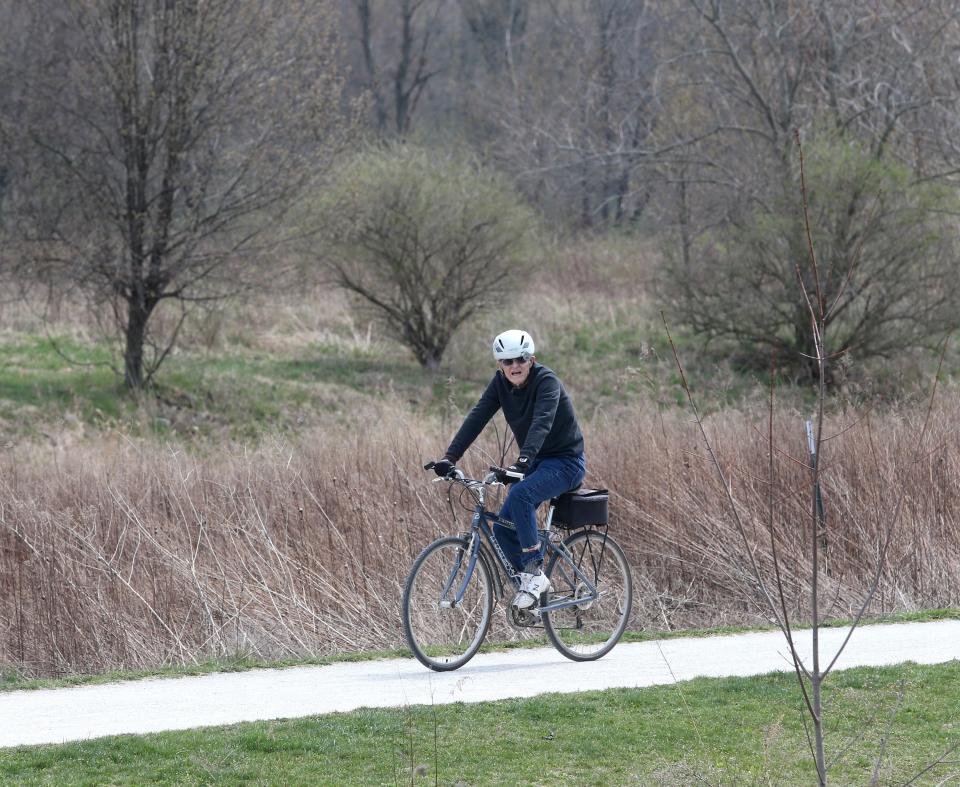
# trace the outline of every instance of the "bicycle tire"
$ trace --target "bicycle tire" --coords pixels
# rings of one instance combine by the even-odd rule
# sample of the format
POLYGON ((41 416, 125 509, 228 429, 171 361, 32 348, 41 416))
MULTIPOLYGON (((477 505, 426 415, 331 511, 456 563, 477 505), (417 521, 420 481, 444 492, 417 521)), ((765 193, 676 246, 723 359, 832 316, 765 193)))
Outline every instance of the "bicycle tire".
POLYGON ((448 596, 455 594, 465 574, 469 559, 469 538, 448 536, 436 540, 426 547, 415 560, 405 583, 402 602, 402 619, 407 642, 414 655, 422 664, 435 671, 451 671, 463 666, 477 653, 490 626, 493 603, 493 579, 486 561, 478 559, 461 603, 453 607, 440 606, 441 595, 456 566, 456 574, 449 586, 448 596))
MULTIPOLYGON (((600 595, 595 600, 541 614, 548 638, 555 648, 568 658, 575 661, 592 661, 600 658, 610 651, 620 639, 628 623, 632 605, 632 576, 623 549, 608 535, 595 530, 583 530, 572 535, 563 542, 578 567, 596 587, 600 595)), ((547 603, 581 597, 586 591, 584 584, 572 571, 560 553, 554 551, 545 572, 552 582, 547 603)))

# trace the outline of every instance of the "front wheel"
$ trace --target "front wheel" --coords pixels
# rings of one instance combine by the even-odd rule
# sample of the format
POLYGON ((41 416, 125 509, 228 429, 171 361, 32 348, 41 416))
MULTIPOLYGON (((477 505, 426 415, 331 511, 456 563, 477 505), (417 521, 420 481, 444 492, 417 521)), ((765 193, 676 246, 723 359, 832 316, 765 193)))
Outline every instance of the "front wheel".
POLYGON ((462 599, 457 604, 455 597, 465 578, 470 559, 468 538, 449 536, 437 540, 427 546, 415 560, 405 584, 402 602, 402 619, 407 642, 416 658, 428 668, 439 671, 455 670, 471 659, 480 648, 490 623, 493 600, 493 579, 485 562, 478 559, 470 576, 462 599))
POLYGON ((550 641, 563 655, 575 661, 587 661, 599 659, 611 650, 621 637, 627 625, 632 605, 632 579, 628 563, 620 546, 610 537, 598 531, 584 530, 565 539, 564 546, 574 564, 597 590, 596 594, 592 593, 589 585, 575 573, 566 558, 559 552, 554 552, 546 570, 551 583, 548 602, 579 600, 576 604, 542 614, 543 622, 550 641))

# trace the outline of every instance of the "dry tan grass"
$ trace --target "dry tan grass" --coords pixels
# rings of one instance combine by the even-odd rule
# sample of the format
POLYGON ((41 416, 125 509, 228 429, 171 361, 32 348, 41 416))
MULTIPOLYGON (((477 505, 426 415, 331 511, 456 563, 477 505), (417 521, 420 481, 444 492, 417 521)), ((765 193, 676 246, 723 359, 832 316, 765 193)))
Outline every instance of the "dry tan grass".
MULTIPOLYGON (((177 449, 104 436, 57 452, 24 447, 0 460, 0 663, 37 676, 181 663, 245 653, 263 659, 388 647, 402 644, 398 599, 412 557, 433 537, 455 530, 441 485, 430 485, 420 463, 443 448, 449 435, 437 424, 407 424, 402 406, 386 406, 366 431, 330 430, 311 432, 295 443, 270 441, 254 451, 236 447, 202 458, 177 449)), ((660 627, 755 622, 760 608, 746 565, 746 554, 692 424, 686 415, 639 409, 614 424, 592 423, 588 429, 590 481, 613 488, 612 529, 627 549, 640 589, 632 626, 660 627)), ((927 452, 914 462, 921 412, 873 417, 852 426, 853 415, 835 416, 822 460, 829 546, 823 581, 831 615, 850 615, 870 580, 882 532, 902 491, 905 503, 874 612, 955 604, 960 588, 957 484, 960 458, 952 431, 960 404, 956 397, 938 408, 927 452)), ((791 611, 802 617, 807 609, 810 491, 806 481, 802 417, 785 412, 776 418, 774 525, 791 611)), ((766 415, 758 412, 721 412, 706 423, 751 534, 749 546, 767 574, 771 569, 768 509, 766 415)), ((477 453, 467 467, 478 472, 488 461, 477 453)))
MULTIPOLYGON (((746 550, 750 548, 771 587, 774 579, 769 522, 771 518, 790 610, 802 619, 808 612, 812 498, 801 415, 779 415, 774 426, 776 452, 772 485, 769 479, 766 415, 722 412, 706 424, 748 529, 749 545, 739 536, 718 481, 693 427, 682 427, 675 419, 659 428, 650 420, 637 437, 605 444, 597 455, 607 478, 614 478, 605 463, 637 469, 635 483, 612 483, 622 497, 621 512, 635 512, 622 523, 646 580, 658 591, 666 623, 673 611, 677 623, 691 623, 710 614, 732 622, 758 606, 746 550)), ((957 603, 958 575, 955 481, 959 467, 952 424, 956 422, 956 400, 934 413, 932 434, 917 452, 923 412, 877 416, 857 422, 851 413, 831 419, 822 460, 827 552, 819 590, 829 616, 850 617, 856 612, 877 562, 884 534, 902 501, 880 591, 871 610, 875 612, 933 607, 957 603)))
MULTIPOLYGON (((331 288, 304 281, 300 286, 245 295, 192 307, 178 334, 177 347, 183 350, 216 350, 237 346, 269 351, 281 351, 316 344, 345 344, 353 351, 365 348, 372 350, 382 349, 384 340, 370 323, 359 320, 352 313, 346 294, 331 288)), ((119 336, 108 310, 101 305, 93 308, 75 294, 64 294, 38 285, 0 302, 0 330, 7 332, 75 337, 80 340, 115 339, 119 336)), ((170 335, 180 322, 181 314, 175 303, 164 303, 151 317, 151 328, 160 339, 170 335)))

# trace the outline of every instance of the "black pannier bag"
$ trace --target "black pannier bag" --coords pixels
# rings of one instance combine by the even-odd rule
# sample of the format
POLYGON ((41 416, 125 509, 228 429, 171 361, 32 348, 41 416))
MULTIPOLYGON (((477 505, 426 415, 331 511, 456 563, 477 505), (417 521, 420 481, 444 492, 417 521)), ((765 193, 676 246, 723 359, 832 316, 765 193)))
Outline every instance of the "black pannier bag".
POLYGON ((595 525, 606 525, 608 521, 608 489, 580 489, 575 491, 566 493, 552 499, 551 503, 555 508, 552 523, 565 528, 574 528, 595 525))

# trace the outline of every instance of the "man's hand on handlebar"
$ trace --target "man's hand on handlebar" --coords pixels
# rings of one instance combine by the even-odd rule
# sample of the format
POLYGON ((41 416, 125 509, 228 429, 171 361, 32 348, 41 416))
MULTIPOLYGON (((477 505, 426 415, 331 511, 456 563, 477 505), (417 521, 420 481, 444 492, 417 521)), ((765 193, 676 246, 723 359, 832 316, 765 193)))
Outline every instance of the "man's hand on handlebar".
POLYGON ((515 464, 505 468, 493 466, 490 469, 496 477, 498 481, 504 484, 511 484, 522 480, 525 476, 525 472, 521 470, 515 464))
POLYGON ((427 463, 423 468, 427 470, 433 469, 438 477, 445 478, 450 476, 454 471, 456 469, 455 464, 451 459, 444 457, 444 458, 427 463))
POLYGON ((509 466, 507 470, 512 472, 521 474, 523 476, 527 475, 530 471, 531 462, 529 458, 525 456, 520 456, 515 463, 509 466))
MULTIPOLYGON (((490 470, 496 480, 503 484, 510 484, 522 481, 530 469, 528 461, 523 462, 519 461, 508 467, 491 466, 490 470)), ((439 478, 449 480, 463 480, 465 477, 452 458, 445 456, 444 458, 429 462, 424 465, 424 470, 433 470, 439 478)))

